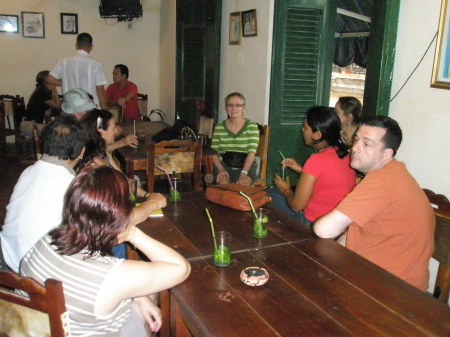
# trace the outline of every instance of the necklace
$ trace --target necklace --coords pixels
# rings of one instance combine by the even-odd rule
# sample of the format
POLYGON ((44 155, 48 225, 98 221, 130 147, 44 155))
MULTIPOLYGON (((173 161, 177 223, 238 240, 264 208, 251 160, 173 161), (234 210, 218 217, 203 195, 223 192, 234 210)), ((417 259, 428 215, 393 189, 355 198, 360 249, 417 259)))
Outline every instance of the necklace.
POLYGON ((330 145, 326 145, 321 148, 317 150, 316 149, 316 153, 318 153, 329 147, 330 147, 330 145))

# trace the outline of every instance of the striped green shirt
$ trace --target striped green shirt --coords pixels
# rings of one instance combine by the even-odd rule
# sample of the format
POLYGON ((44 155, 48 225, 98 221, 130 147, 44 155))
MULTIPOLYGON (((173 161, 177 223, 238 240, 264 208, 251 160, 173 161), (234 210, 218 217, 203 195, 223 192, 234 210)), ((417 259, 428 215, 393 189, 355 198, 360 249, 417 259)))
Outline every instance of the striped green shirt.
POLYGON ((212 149, 216 150, 217 152, 222 153, 230 151, 248 153, 252 152, 256 153, 259 141, 259 130, 256 123, 246 119, 245 123, 239 132, 235 134, 226 127, 226 120, 218 123, 215 128, 212 140, 212 149))

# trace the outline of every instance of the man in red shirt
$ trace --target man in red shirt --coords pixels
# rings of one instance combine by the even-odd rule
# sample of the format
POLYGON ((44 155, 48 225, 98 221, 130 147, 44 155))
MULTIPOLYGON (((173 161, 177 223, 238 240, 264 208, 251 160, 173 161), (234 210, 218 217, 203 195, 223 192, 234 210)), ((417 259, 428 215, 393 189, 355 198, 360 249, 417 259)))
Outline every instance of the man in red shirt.
POLYGON ((109 85, 106 91, 106 98, 109 103, 116 103, 121 106, 123 117, 123 121, 141 120, 138 104, 138 88, 134 83, 128 80, 129 72, 128 67, 122 64, 119 64, 114 67, 113 74, 113 84, 109 85))

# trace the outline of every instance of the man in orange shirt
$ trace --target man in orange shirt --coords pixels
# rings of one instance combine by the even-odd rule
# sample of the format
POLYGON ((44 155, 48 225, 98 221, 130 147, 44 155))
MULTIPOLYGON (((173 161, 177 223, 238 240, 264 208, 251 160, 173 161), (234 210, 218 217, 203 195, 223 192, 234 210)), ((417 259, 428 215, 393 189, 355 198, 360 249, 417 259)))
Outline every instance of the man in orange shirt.
POLYGON ((383 116, 373 116, 363 121, 356 135, 352 148, 351 167, 366 174, 364 178, 338 205, 334 210, 316 221, 314 228, 315 233, 321 238, 334 238, 344 233, 338 240, 343 245, 421 290, 425 291, 428 287, 428 264, 434 248, 435 217, 427 197, 413 177, 407 170, 405 165, 394 158, 402 139, 402 132, 397 122, 391 118, 383 116))

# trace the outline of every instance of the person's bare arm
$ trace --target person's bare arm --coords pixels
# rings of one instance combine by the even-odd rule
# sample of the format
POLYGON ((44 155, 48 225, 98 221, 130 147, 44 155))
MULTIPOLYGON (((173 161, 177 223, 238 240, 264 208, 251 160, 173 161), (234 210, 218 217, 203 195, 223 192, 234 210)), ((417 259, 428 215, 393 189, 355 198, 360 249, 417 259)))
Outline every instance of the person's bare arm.
POLYGON ((106 101, 106 96, 105 89, 103 85, 98 85, 100 86, 96 86, 96 90, 97 96, 99 100, 100 107, 103 109, 107 109, 108 107, 106 101))
POLYGON ((62 86, 62 80, 58 79, 57 79, 51 75, 50 74, 48 75, 46 80, 48 84, 58 86, 62 86))
MULTIPOLYGON (((243 170, 247 172, 249 171, 252 165, 256 155, 255 154, 254 152, 249 152, 245 160, 244 165, 242 169, 243 170)), ((251 178, 246 174, 241 172, 238 181, 237 179, 237 184, 243 185, 247 185, 249 186, 252 182, 251 178)))
POLYGON ((325 215, 320 218, 314 223, 313 228, 315 234, 321 238, 335 238, 342 234, 354 220, 351 219, 341 212, 336 209, 325 215))

